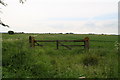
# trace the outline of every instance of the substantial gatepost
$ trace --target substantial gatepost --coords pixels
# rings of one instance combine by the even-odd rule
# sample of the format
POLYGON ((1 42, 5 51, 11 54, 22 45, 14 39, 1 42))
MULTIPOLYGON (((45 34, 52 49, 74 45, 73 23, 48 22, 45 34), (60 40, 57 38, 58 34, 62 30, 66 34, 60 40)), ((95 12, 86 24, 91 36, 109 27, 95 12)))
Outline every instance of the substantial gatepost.
POLYGON ((34 37, 29 36, 29 39, 30 47, 35 47, 35 41, 34 37))
POLYGON ((85 44, 84 48, 86 49, 89 49, 89 37, 85 37, 84 40, 84 46, 85 44))

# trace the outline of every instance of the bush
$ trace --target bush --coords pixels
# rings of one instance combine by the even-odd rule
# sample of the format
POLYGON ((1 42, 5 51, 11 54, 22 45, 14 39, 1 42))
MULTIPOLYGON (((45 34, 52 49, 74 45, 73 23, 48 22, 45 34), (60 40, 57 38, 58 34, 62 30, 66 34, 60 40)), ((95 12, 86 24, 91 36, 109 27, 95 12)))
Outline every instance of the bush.
POLYGON ((98 60, 97 56, 87 55, 89 56, 85 56, 83 59, 83 64, 86 66, 90 66, 97 65, 98 64, 98 60))
POLYGON ((14 34, 14 31, 8 31, 8 34, 14 34))

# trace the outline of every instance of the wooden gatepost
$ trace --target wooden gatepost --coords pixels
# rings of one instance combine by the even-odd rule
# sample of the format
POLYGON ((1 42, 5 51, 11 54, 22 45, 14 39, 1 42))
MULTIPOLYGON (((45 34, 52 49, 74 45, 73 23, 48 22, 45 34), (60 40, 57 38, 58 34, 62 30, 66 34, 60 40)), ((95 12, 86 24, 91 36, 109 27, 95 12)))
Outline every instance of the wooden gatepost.
POLYGON ((85 37, 84 40, 84 47, 85 49, 89 49, 89 37, 85 37))
POLYGON ((29 39, 30 47, 35 47, 35 41, 34 37, 30 36, 29 35, 29 39))

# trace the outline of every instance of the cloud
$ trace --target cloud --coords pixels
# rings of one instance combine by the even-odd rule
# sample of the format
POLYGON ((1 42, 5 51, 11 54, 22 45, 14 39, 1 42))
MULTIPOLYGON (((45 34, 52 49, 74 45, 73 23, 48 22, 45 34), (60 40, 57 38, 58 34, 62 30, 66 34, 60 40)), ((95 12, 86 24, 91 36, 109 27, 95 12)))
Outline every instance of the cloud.
POLYGON ((106 14, 94 17, 91 19, 98 20, 109 20, 114 19, 118 19, 118 13, 116 12, 115 14, 114 12, 112 13, 106 14))
POLYGON ((84 17, 50 17, 52 18, 48 18, 48 20, 57 21, 55 20, 60 21, 79 21, 88 20, 88 18, 84 17))
POLYGON ((86 30, 86 31, 90 32, 99 33, 110 33, 108 34, 113 33, 117 34, 118 32, 118 25, 117 20, 100 20, 98 21, 89 21, 84 24, 84 26, 86 30))
POLYGON ((117 0, 68 0, 28 0, 24 5, 18 4, 20 3, 15 0, 16 1, 11 1, 7 0, 9 5, 3 9, 4 14, 2 16, 3 21, 11 26, 13 30, 17 31, 34 32, 69 32, 84 33, 93 32, 98 33, 102 32, 107 33, 116 33, 117 27, 117 4, 118 3, 117 0))

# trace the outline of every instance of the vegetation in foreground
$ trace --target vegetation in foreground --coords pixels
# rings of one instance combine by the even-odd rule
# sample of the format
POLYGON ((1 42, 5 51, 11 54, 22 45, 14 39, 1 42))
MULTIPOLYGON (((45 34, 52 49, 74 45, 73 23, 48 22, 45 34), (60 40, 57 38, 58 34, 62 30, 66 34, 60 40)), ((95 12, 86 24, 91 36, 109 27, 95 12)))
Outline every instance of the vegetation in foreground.
MULTIPOLYGON (((74 34, 17 34, 11 35, 7 34, 3 34, 2 37, 3 42, 2 43, 2 63, 3 67, 2 68, 3 72, 2 76, 4 77, 2 78, 77 78, 81 77, 90 78, 117 78, 118 76, 118 45, 119 45, 117 41, 118 41, 118 36, 112 35, 94 35, 74 34), (87 52, 83 47, 73 47, 72 50, 69 50, 61 46, 59 50, 54 49, 56 48, 54 42, 48 43, 40 43, 45 45, 47 45, 43 47, 39 47, 31 48, 29 46, 28 36, 34 36, 36 39, 41 40, 80 40, 84 38, 85 37, 89 37, 90 39, 90 48, 87 52)), ((83 44, 81 43, 63 43, 66 44, 83 44)))

